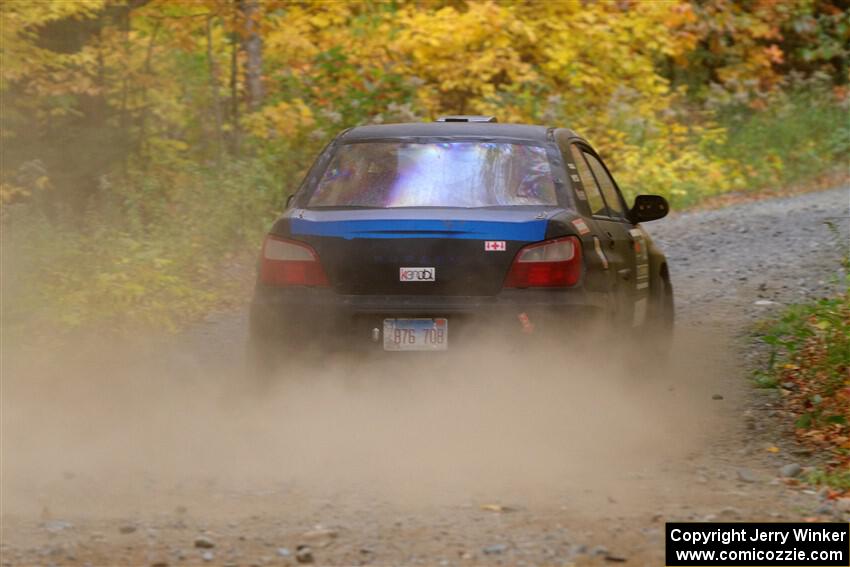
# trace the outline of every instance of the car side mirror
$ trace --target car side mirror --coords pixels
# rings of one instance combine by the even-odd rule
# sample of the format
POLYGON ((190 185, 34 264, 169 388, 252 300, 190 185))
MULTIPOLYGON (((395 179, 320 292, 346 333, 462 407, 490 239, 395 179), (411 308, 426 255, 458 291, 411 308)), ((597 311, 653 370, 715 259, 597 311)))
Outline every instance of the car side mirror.
POLYGON ((285 203, 285 207, 286 209, 290 208, 291 205, 294 199, 295 194, 291 194, 287 196, 285 203))
POLYGON ((630 220, 635 223, 647 222, 660 219, 666 216, 669 211, 669 205, 666 199, 659 195, 638 195, 635 199, 634 204, 629 213, 630 220))

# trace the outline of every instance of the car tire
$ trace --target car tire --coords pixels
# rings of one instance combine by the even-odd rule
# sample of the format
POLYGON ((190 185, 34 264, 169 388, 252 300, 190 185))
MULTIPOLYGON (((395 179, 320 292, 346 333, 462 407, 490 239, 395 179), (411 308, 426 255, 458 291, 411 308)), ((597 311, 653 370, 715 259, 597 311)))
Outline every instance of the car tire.
POLYGON ((272 341, 267 340, 260 337, 250 336, 247 341, 245 354, 246 372, 251 381, 259 385, 268 385, 274 379, 281 368, 281 356, 272 341))
POLYGON ((660 275, 653 282, 647 309, 647 317, 643 336, 643 350, 646 357, 649 361, 664 364, 668 361, 672 346, 674 330, 675 308, 673 290, 668 278, 660 275))

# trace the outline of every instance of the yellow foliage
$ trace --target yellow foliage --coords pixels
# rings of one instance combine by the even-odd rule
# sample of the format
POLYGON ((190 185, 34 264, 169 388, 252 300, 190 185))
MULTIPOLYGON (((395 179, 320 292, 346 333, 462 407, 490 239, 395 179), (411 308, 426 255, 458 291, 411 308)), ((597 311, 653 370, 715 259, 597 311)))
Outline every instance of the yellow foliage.
POLYGON ((255 136, 261 139, 268 139, 295 136, 298 132, 313 126, 314 120, 312 110, 300 99, 296 99, 291 102, 280 102, 273 106, 266 106, 259 112, 249 116, 245 120, 246 129, 255 136))
POLYGON ((518 18, 512 7, 491 2, 471 2, 463 13, 450 6, 433 12, 421 11, 412 6, 401 10, 396 18, 401 29, 390 50, 398 59, 398 70, 424 83, 418 92, 421 104, 433 115, 446 111, 459 113, 480 111, 485 100, 494 95, 499 88, 533 82, 538 78, 531 65, 523 60, 522 55, 533 44, 535 36, 532 28, 518 18), (463 58, 464 64, 458 64, 459 55, 463 58))
POLYGON ((27 0, 7 0, 0 4, 0 60, 2 60, 2 89, 8 81, 13 81, 38 72, 61 60, 62 56, 43 48, 37 47, 34 40, 39 27, 50 22, 68 18, 83 18, 91 15, 103 8, 106 0, 78 0, 71 2, 56 1, 52 2, 39 2, 27 0))
POLYGON ((4 182, 0 184, 0 204, 7 204, 24 199, 30 195, 30 190, 13 185, 9 183, 4 182))

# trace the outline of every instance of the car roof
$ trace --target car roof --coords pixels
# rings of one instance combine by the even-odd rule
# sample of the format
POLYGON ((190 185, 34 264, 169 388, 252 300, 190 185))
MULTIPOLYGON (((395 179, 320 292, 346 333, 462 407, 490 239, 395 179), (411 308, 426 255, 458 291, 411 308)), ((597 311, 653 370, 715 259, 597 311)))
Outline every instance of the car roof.
POLYGON ((419 137, 462 137, 499 138, 540 142, 545 142, 550 139, 547 133, 553 128, 533 125, 472 122, 424 122, 422 123, 406 123, 362 126, 350 129, 342 133, 338 140, 344 142, 362 141, 372 139, 419 137))

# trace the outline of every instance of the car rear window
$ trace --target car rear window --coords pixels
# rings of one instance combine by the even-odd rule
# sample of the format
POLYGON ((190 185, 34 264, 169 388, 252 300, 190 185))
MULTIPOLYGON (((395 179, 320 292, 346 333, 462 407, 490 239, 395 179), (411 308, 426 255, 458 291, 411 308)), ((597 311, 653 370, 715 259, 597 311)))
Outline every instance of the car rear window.
POLYGON ((442 143, 373 142, 345 144, 338 148, 308 201, 307 207, 361 207, 384 208, 407 207, 455 207, 470 208, 496 206, 557 205, 557 193, 546 150, 543 146, 517 143, 465 141, 442 143))

